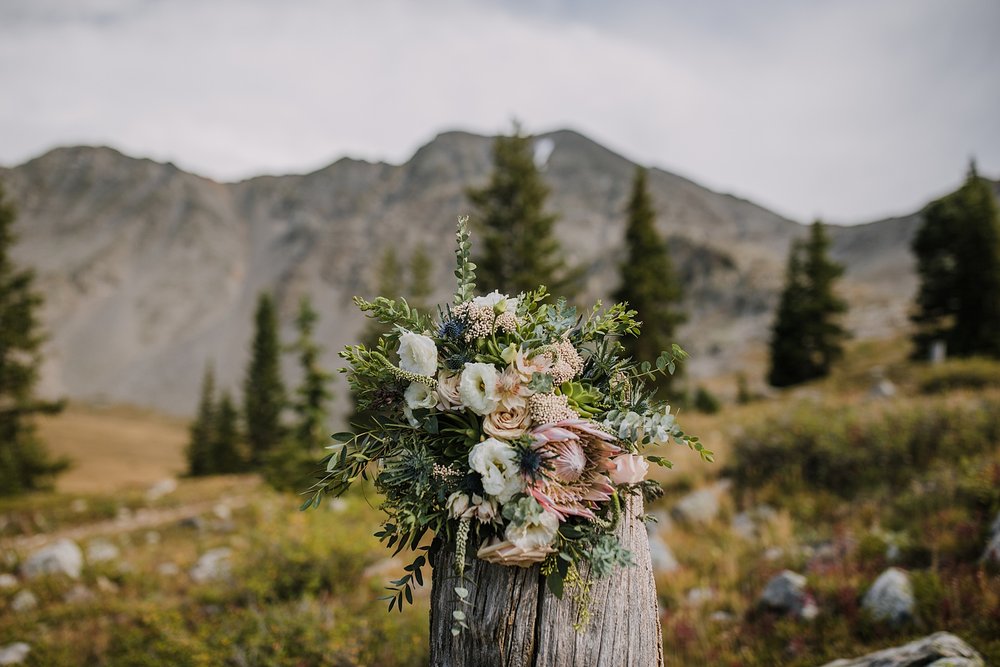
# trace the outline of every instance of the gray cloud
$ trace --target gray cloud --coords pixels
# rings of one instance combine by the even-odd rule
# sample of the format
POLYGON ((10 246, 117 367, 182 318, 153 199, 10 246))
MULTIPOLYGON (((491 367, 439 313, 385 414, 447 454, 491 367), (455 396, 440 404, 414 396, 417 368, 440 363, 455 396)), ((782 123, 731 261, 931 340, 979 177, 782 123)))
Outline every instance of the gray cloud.
POLYGON ((994 70, 999 54, 1000 4, 985 0, 856 0, 755 3, 513 1, 472 4, 455 0, 352 2, 236 0, 9 0, 0 4, 0 161, 14 164, 59 143, 108 143, 129 152, 166 160, 219 179, 316 168, 343 154, 400 162, 436 132, 457 127, 484 132, 503 131, 515 115, 534 131, 571 125, 637 161, 677 171, 711 186, 746 196, 803 221, 820 214, 834 221, 854 222, 911 209, 960 180, 969 154, 976 153, 984 173, 1000 172, 1000 84, 994 70))

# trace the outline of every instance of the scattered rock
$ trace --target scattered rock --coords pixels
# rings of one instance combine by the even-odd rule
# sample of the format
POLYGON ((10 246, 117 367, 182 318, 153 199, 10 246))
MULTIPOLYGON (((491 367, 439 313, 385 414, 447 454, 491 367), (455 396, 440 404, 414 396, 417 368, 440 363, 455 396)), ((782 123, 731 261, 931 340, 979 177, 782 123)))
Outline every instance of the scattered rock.
POLYGON ((717 623, 728 623, 732 622, 737 618, 734 614, 724 611, 720 610, 713 612, 710 616, 710 620, 717 623))
POLYGON ((327 501, 325 505, 328 510, 333 513, 340 513, 347 509, 348 505, 346 500, 342 498, 334 498, 334 499, 327 501))
POLYGON ((185 528, 191 528, 201 532, 206 528, 206 522, 201 516, 191 516, 180 520, 178 523, 179 526, 185 528))
POLYGON ((748 541, 756 539, 758 533, 756 524, 748 512, 742 512, 733 517, 730 527, 732 532, 741 538, 748 541))
POLYGON ((77 513, 82 513, 87 511, 89 507, 88 502, 84 499, 78 498, 73 500, 70 504, 70 508, 72 512, 77 513))
POLYGON ((890 380, 883 378, 874 383, 869 392, 869 397, 877 399, 882 399, 893 398, 897 392, 896 386, 890 380))
POLYGON ((65 594, 63 599, 66 603, 73 604, 88 602, 94 599, 94 593, 85 586, 81 584, 76 584, 65 594))
POLYGON ((68 539, 60 539, 54 543, 39 550, 30 555, 22 567, 24 575, 29 579, 48 574, 62 574, 75 579, 79 578, 83 565, 83 555, 76 543, 68 539))
POLYGON ((159 544, 161 540, 161 536, 159 532, 155 531, 147 531, 145 534, 145 541, 147 545, 155 545, 159 544))
POLYGON ((22 664, 25 660, 30 652, 30 647, 27 643, 21 642, 17 642, 0 647, 0 665, 13 665, 22 664))
POLYGON ((128 507, 122 506, 117 509, 115 520, 120 523, 124 523, 132 520, 133 516, 132 510, 128 507))
POLYGON ((231 575, 230 560, 233 551, 227 547, 219 547, 208 551, 200 557, 190 572, 191 578, 198 583, 203 583, 227 578, 231 575))
POLYGON ((996 564, 1000 564, 1000 514, 999 512, 991 525, 989 531, 989 536, 987 545, 981 560, 984 562, 991 562, 996 564))
POLYGON ((223 521, 229 521, 232 517, 232 511, 228 504, 220 503, 213 506, 213 514, 219 519, 223 521))
POLYGON ((920 667, 924 666, 935 667, 983 667, 985 663, 980 655, 970 646, 955 635, 945 632, 939 632, 898 647, 890 648, 853 659, 841 659, 828 663, 822 667, 920 667))
POLYGON ((779 547, 771 547, 766 550, 763 555, 764 559, 768 561, 775 561, 780 559, 784 557, 785 553, 783 549, 779 547))
POLYGON ((0 575, 0 590, 2 590, 16 587, 19 583, 17 578, 9 573, 4 573, 0 575))
POLYGON ((22 590, 16 594, 11 602, 10 607, 14 612, 19 613, 29 611, 35 609, 38 605, 37 597, 29 590, 22 590))
POLYGON ((684 497, 672 508, 671 513, 674 519, 680 522, 697 524, 710 522, 716 518, 720 511, 720 496, 727 490, 729 485, 725 482, 719 482, 707 487, 690 493, 684 497))
POLYGON ((97 589, 102 593, 107 594, 116 594, 119 590, 119 586, 105 576, 100 576, 97 578, 96 585, 97 589))
POLYGON ((806 577, 802 575, 789 570, 784 570, 769 581, 765 587, 759 599, 759 603, 766 608, 784 614, 794 615, 809 620, 815 617, 819 611, 812 596, 806 591, 806 577))
POLYGON ((171 577, 176 576, 180 573, 180 568, 175 563, 169 562, 158 564, 157 571, 161 576, 171 577))
POLYGON ((679 569, 679 565, 671 549, 662 538, 657 530, 648 523, 647 528, 652 565, 654 572, 659 572, 666 573, 673 572, 679 569))
POLYGON ((154 501, 159 499, 176 491, 178 484, 175 478, 167 478, 157 482, 147 489, 146 494, 147 501, 154 501))
POLYGON ((87 562, 91 564, 116 560, 121 557, 120 551, 118 547, 110 541, 103 539, 95 539, 88 544, 86 552, 87 562))
POLYGON ((691 589, 686 593, 685 600, 688 605, 693 606, 700 606, 714 599, 715 593, 713 589, 705 587, 697 587, 691 589))
POLYGON ((881 574, 866 593, 862 601, 862 606, 875 620, 884 621, 897 625, 910 621, 913 617, 915 603, 911 585, 907 574, 898 568, 892 567, 881 574))

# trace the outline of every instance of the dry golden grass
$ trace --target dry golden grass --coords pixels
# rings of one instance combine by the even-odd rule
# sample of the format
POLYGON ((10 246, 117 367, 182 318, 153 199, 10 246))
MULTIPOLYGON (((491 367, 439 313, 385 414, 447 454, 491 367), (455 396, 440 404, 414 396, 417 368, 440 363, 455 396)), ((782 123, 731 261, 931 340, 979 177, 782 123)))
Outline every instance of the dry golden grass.
POLYGON ((186 424, 182 420, 131 407, 93 407, 73 404, 60 414, 39 420, 39 432, 50 451, 57 456, 67 456, 72 462, 72 468, 57 478, 57 491, 69 493, 106 493, 137 486, 146 487, 159 480, 182 473, 185 467, 184 450, 188 436, 186 424))

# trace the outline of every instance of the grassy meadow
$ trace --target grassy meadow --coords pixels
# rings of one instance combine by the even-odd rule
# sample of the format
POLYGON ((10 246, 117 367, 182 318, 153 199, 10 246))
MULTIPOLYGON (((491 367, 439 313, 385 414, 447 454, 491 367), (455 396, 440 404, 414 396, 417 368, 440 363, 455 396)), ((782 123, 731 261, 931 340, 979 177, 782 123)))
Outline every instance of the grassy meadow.
MULTIPOLYGON (((702 464, 686 449, 667 452, 676 469, 657 471, 667 493, 647 511, 661 519, 654 529, 675 555, 680 567, 657 575, 667 665, 814 665, 901 643, 940 629, 956 633, 982 653, 989 664, 1000 664, 1000 572, 980 561, 990 523, 1000 510, 1000 365, 981 361, 953 362, 931 369, 905 362, 898 342, 855 343, 844 365, 830 379, 789 392, 757 397, 744 405, 725 400, 718 414, 681 413, 683 425, 716 452, 716 464, 702 464), (859 603, 869 584, 891 563, 910 573, 917 605, 914 622, 896 628, 870 620, 859 603), (760 610, 756 601, 770 577, 786 568, 804 574, 820 614, 810 621, 760 610), (715 484, 723 475, 729 480, 716 517, 696 524, 670 519, 670 509, 688 493, 715 484), (871 395, 874 373, 895 383, 896 396, 877 399, 871 395), (735 529, 733 519, 745 509, 755 517, 751 534, 735 529)), ((369 488, 302 514, 296 495, 272 492, 252 475, 179 481, 177 488, 156 497, 146 490, 182 470, 186 424, 136 409, 75 406, 40 425, 53 451, 73 458, 75 468, 59 479, 56 492, 0 501, 0 572, 15 574, 26 555, 43 540, 69 536, 86 551, 94 541, 111 542, 121 555, 86 565, 79 581, 53 576, 0 589, 0 646, 22 640, 32 646, 26 665, 427 665, 427 588, 401 613, 385 611, 381 586, 401 575, 403 560, 391 560, 372 535, 379 523, 378 498, 369 488), (200 556, 218 547, 230 549, 228 573, 205 581, 191 573, 200 556), (15 612, 15 597, 30 588, 36 604, 15 612)), ((709 385, 718 395, 735 394, 735 377, 709 385)))

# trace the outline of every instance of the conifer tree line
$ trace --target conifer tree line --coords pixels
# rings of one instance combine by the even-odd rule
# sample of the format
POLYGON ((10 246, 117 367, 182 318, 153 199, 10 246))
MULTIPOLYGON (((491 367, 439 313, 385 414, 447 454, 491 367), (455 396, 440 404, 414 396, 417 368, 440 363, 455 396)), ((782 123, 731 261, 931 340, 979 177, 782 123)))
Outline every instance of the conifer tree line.
POLYGON ((3 187, 0 182, 0 496, 13 495, 51 487, 54 476, 69 466, 67 460, 52 458, 39 438, 33 420, 36 415, 57 413, 63 408, 63 402, 42 400, 35 394, 42 361, 42 346, 46 339, 39 318, 42 296, 34 289, 34 272, 16 266, 9 254, 16 239, 13 228, 17 216, 14 207, 6 198, 3 187))
POLYGON ((317 451, 327 443, 328 405, 332 398, 329 386, 333 376, 319 365, 323 349, 315 340, 314 335, 319 316, 307 296, 301 299, 296 320, 297 339, 285 348, 280 344, 278 318, 273 300, 269 294, 263 293, 258 296, 250 358, 244 380, 241 430, 240 413, 227 390, 217 398, 213 370, 207 366, 203 379, 197 415, 190 428, 190 438, 187 450, 188 471, 191 476, 232 473, 252 470, 263 472, 268 481, 279 488, 296 487, 305 481, 318 458, 317 451), (296 355, 302 375, 300 386, 289 397, 281 373, 280 355, 284 353, 296 355))

